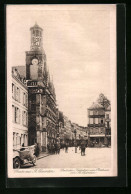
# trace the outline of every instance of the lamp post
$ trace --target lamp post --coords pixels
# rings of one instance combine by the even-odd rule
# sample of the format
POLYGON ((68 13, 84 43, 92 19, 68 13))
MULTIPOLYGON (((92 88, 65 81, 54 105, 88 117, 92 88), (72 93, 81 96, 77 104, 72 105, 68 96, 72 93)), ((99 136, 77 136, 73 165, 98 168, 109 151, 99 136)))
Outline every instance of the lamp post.
POLYGON ((76 134, 77 132, 75 128, 74 132, 75 136, 75 153, 77 153, 77 149, 76 138, 76 134))

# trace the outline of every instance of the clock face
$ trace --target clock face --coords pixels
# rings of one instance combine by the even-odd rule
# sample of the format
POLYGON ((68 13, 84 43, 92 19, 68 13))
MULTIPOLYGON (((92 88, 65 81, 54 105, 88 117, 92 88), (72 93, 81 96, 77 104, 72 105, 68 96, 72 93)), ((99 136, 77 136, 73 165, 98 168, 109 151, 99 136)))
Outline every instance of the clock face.
POLYGON ((38 63, 38 59, 34 58, 32 61, 33 66, 34 65, 37 65, 38 63))

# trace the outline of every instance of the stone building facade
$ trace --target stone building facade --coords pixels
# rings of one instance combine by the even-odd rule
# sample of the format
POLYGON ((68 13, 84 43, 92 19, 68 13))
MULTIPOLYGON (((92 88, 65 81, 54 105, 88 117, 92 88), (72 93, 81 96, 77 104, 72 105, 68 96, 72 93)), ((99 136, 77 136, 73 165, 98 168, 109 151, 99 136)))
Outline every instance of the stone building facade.
POLYGON ((26 85, 26 79, 22 76, 21 76, 16 67, 13 67, 12 70, 12 120, 13 138, 13 148, 15 149, 19 149, 23 143, 25 147, 26 146, 28 145, 28 89, 26 85))
POLYGON ((111 105, 109 105, 105 110, 105 124, 106 136, 108 145, 111 146, 111 105))
POLYGON ((69 120, 67 116, 64 115, 64 141, 70 143, 71 143, 72 137, 71 125, 71 121, 69 120))
POLYGON ((59 134, 60 142, 64 142, 64 131, 65 133, 64 128, 64 117, 63 112, 59 111, 58 124, 59 130, 59 134))
POLYGON ((106 135, 107 135, 107 131, 108 131, 106 127, 106 112, 105 108, 101 105, 96 103, 93 103, 91 107, 88 108, 88 145, 92 147, 101 147, 108 144, 108 141, 106 135))
POLYGON ((48 69, 47 70, 46 56, 45 52, 43 48, 43 29, 36 24, 34 26, 30 28, 31 34, 31 44, 30 51, 26 51, 26 77, 29 97, 28 100, 28 105, 29 103, 28 110, 29 114, 28 115, 29 119, 28 123, 29 129, 29 145, 31 145, 37 142, 41 150, 42 151, 46 151, 48 141, 49 142, 55 142, 57 135, 58 129, 57 125, 58 115, 58 110, 56 104, 56 100, 55 89, 53 83, 50 79, 50 75, 48 69))
POLYGON ((81 140, 85 139, 86 141, 88 139, 87 128, 88 127, 79 126, 78 124, 74 123, 72 123, 72 136, 75 141, 76 138, 77 143, 80 144, 81 140))

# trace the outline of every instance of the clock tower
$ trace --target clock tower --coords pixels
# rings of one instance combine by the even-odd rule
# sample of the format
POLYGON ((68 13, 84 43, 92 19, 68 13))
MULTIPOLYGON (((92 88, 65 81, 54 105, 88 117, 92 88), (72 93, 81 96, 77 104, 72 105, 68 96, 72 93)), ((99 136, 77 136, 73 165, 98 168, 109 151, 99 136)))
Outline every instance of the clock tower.
POLYGON ((55 140, 56 142, 57 128, 58 112, 57 110, 55 90, 53 83, 50 79, 49 71, 47 70, 46 57, 45 50, 44 52, 43 45, 43 29, 36 24, 34 26, 30 28, 31 36, 31 40, 30 49, 31 50, 26 52, 26 78, 28 89, 28 141, 29 145, 33 145, 33 144, 37 143, 41 151, 46 151, 47 149, 47 143, 54 143, 55 140))
POLYGON ((43 29, 36 24, 34 26, 30 28, 31 35, 30 50, 31 51, 26 51, 26 77, 28 89, 28 124, 29 128, 28 129, 29 137, 28 141, 29 145, 33 145, 37 142, 40 147, 41 150, 45 149, 47 143, 46 138, 46 133, 44 127, 45 124, 46 126, 46 121, 44 116, 45 114, 46 100, 45 102, 46 78, 46 69, 47 71, 46 64, 46 56, 43 47, 43 29))
POLYGON ((43 47, 43 29, 36 24, 34 26, 30 28, 31 36, 31 40, 30 51, 27 51, 26 54, 26 79, 28 80, 32 80, 39 81, 43 79, 44 64, 45 66, 46 64, 46 56, 43 47))

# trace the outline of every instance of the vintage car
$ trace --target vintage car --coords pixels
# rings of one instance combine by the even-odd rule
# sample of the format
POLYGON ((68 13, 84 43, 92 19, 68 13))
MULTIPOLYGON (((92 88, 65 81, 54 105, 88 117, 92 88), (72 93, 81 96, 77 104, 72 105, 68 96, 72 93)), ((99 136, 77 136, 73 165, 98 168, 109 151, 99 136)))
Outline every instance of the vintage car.
POLYGON ((35 146, 33 145, 34 146, 22 147, 19 149, 14 149, 13 152, 13 167, 14 169, 23 167, 24 166, 28 164, 36 165, 36 155, 35 157, 34 152, 35 146))

